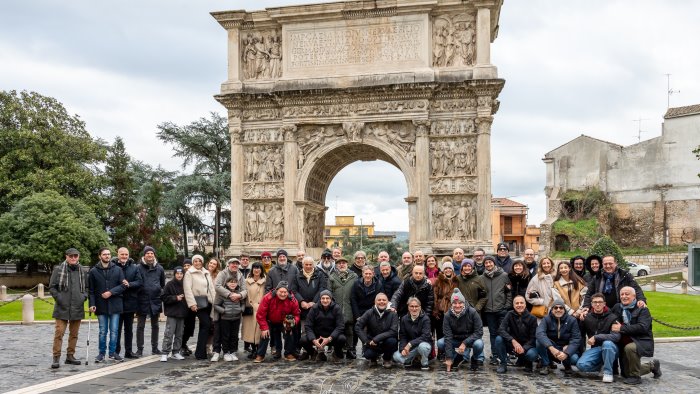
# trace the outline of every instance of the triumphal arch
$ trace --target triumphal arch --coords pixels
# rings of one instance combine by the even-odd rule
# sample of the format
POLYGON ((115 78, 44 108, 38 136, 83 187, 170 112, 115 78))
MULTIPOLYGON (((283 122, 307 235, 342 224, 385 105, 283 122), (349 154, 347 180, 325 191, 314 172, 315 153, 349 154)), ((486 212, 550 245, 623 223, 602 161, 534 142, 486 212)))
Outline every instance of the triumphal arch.
POLYGON ((227 11, 211 13, 228 33, 228 76, 216 98, 227 108, 232 147, 231 246, 227 254, 287 248, 305 248, 317 257, 323 244, 326 193, 332 180, 341 169, 356 161, 384 160, 402 171, 407 185, 411 248, 439 254, 450 252, 454 247, 491 249, 490 135, 493 117, 499 106, 497 97, 504 84, 490 60, 490 46, 497 34, 502 0, 374 0, 269 8, 262 11, 227 11))

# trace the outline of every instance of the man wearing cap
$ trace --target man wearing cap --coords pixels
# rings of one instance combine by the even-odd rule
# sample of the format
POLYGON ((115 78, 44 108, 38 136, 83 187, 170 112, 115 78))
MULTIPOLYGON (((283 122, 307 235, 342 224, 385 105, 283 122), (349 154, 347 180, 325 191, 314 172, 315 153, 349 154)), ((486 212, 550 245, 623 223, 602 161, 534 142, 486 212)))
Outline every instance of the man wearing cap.
POLYGON ((154 247, 146 246, 143 251, 143 256, 141 259, 139 266, 144 281, 143 286, 139 294, 139 306, 137 326, 137 356, 141 357, 143 355, 144 339, 144 334, 146 319, 150 317, 151 325, 151 338, 152 354, 157 355, 162 354, 158 348, 159 322, 159 318, 162 308, 162 302, 160 298, 162 290, 165 285, 165 273, 163 267, 157 263, 154 247))
POLYGON ((263 251, 261 255, 261 262, 266 275, 267 275, 272 268, 273 267, 272 260, 272 256, 270 252, 267 251, 263 251))
POLYGON ((554 360, 563 364, 567 374, 571 372, 571 365, 575 365, 579 357, 577 353, 580 345, 581 337, 578 321, 572 316, 566 313, 564 302, 560 299, 554 301, 548 315, 543 318, 538 327, 536 333, 536 344, 538 353, 542 361, 542 367, 539 372, 543 375, 550 374, 550 357, 554 357, 554 360))
MULTIPOLYGON (((234 302, 240 302, 247 297, 246 283, 242 274, 239 270, 240 260, 236 258, 231 258, 226 261, 227 268, 220 272, 215 279, 215 289, 216 295, 214 301, 214 305, 220 305, 223 300, 227 298, 234 302), (227 280, 235 276, 238 284, 238 288, 236 292, 230 291, 226 286, 227 280)), ((213 346, 213 354, 211 360, 214 363, 220 359, 221 347, 221 333, 219 330, 219 314, 216 310, 212 310, 212 321, 215 327, 214 331, 213 346)))
POLYGON ((475 372, 478 368, 478 355, 483 353, 484 344, 482 339, 483 333, 483 326, 479 314, 472 306, 468 304, 459 289, 454 289, 451 299, 450 310, 444 315, 443 327, 444 337, 437 342, 438 348, 446 354, 445 363, 447 372, 458 369, 459 366, 463 361, 470 360, 470 369, 475 372), (473 353, 470 359, 470 352, 473 348, 473 353))
POLYGON ((76 365, 82 364, 74 357, 75 353, 81 320, 85 318, 84 303, 88 296, 87 276, 79 263, 80 252, 74 248, 69 248, 65 253, 65 260, 53 269, 49 285, 49 290, 55 302, 52 316, 55 320, 55 330, 52 350, 53 354, 51 368, 55 369, 60 367, 60 360, 63 338, 67 327, 69 331, 69 337, 65 364, 76 365))
POLYGON ((511 273, 512 266, 513 262, 509 254, 509 249, 507 243, 502 242, 497 245, 497 255, 494 260, 496 265, 501 268, 506 275, 511 273))
POLYGON ((266 280, 265 291, 268 292, 276 288, 280 281, 284 281, 289 284, 298 273, 298 271, 295 265, 288 262, 288 253, 283 249, 279 249, 277 252, 277 264, 268 271, 266 280))
POLYGON ((472 307, 473 306, 480 314, 487 300, 486 289, 482 278, 475 272, 473 265, 473 260, 469 259, 463 259, 461 265, 460 273, 457 277, 458 287, 463 295, 472 307))
POLYGON ((333 301, 331 291, 327 290, 320 291, 319 303, 314 305, 308 312, 304 325, 304 333, 301 338, 301 346, 307 351, 300 358, 301 361, 315 355, 317 361, 326 361, 325 346, 333 347, 334 351, 334 358, 338 360, 343 358, 343 349, 346 343, 346 338, 343 334, 344 328, 344 317, 340 306, 333 301))
POLYGON ((126 289, 122 295, 123 301, 123 311, 120 316, 116 352, 118 355, 121 351, 121 345, 120 341, 122 330, 124 333, 124 343, 125 353, 124 358, 132 359, 136 357, 133 351, 133 323, 135 314, 138 310, 138 294, 143 284, 143 278, 139 267, 129 256, 129 251, 126 247, 122 247, 117 250, 117 256, 112 259, 112 262, 122 269, 125 278, 123 283, 126 289))
MULTIPOLYGON (((431 316, 432 327, 435 332, 435 339, 440 340, 444 335, 442 327, 444 316, 449 310, 451 301, 450 299, 455 288, 457 288, 459 283, 454 273, 452 262, 444 262, 442 269, 433 285, 434 295, 434 307, 431 316)), ((444 352, 439 352, 438 357, 439 361, 444 361, 444 352)))
POLYGON ((335 262, 332 257, 332 252, 326 248, 322 253, 320 261, 316 266, 319 269, 328 277, 335 271, 335 262))
POLYGON ((280 281, 274 290, 267 293, 261 301, 256 315, 256 319, 261 331, 261 340, 254 363, 263 363, 268 345, 272 340, 272 345, 277 349, 275 359, 281 358, 283 347, 282 338, 284 338, 284 358, 288 361, 296 361, 293 328, 300 323, 300 311, 297 299, 290 295, 288 282, 284 281, 280 281))

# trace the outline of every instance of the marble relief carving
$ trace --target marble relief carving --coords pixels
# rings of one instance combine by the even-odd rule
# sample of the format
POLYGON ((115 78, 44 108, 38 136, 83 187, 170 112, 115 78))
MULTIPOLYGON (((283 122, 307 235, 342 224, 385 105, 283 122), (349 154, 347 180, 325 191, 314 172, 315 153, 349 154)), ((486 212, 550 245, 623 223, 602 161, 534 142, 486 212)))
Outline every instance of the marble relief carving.
POLYGON ((282 197, 284 192, 283 182, 271 183, 264 183, 244 182, 243 187, 243 198, 248 199, 276 199, 282 197))
POLYGON ((282 152, 282 147, 278 145, 244 145, 245 171, 244 181, 248 182, 252 181, 263 182, 276 182, 283 181, 284 177, 284 158, 282 152))
POLYGON ((472 15, 462 13, 451 15, 447 14, 445 15, 436 16, 433 21, 433 67, 453 67, 473 66, 475 62, 476 50, 475 17, 472 15))
POLYGON ((476 230, 476 201, 475 197, 460 198, 434 198, 432 202, 432 214, 433 234, 436 239, 450 239, 469 240, 475 238, 476 230))
POLYGON ((430 163, 430 174, 434 177, 469 175, 476 175, 476 142, 474 138, 462 138, 458 139, 443 139, 432 141, 430 143, 431 158, 430 163), (450 151, 450 155, 445 153, 450 151))
POLYGON ((271 128, 269 129, 247 130, 243 133, 243 143, 266 143, 283 142, 284 138, 284 132, 275 128, 271 128))
POLYGON ((282 240, 284 228, 284 220, 283 207, 281 202, 257 202, 244 204, 245 220, 245 241, 252 242, 277 241, 282 240))
POLYGON ((469 118, 467 119, 462 119, 446 121, 434 121, 431 126, 430 133, 430 137, 441 136, 450 136, 470 134, 476 133, 475 118, 469 118))
POLYGON ((304 230, 306 239, 306 247, 318 247, 323 246, 323 230, 324 226, 323 213, 321 212, 314 212, 306 211, 304 220, 305 224, 304 230))
POLYGON ((282 58, 281 37, 279 31, 260 31, 242 32, 241 37, 241 50, 242 72, 244 79, 271 79, 280 77, 282 68, 281 65, 282 58))

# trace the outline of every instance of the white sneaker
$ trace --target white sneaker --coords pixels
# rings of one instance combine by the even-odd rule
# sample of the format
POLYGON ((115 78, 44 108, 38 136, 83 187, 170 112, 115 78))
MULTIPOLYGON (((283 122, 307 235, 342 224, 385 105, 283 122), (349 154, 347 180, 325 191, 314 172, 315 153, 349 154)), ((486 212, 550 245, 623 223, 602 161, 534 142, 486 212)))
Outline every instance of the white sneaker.
POLYGON ((225 355, 224 353, 223 359, 225 362, 229 362, 232 361, 231 356, 231 354, 230 353, 226 353, 225 355))
POLYGON ((604 374, 602 380, 602 382, 607 383, 612 383, 614 382, 614 378, 613 375, 608 374, 604 374))
POLYGON ((168 355, 166 354, 162 354, 164 355, 161 355, 160 361, 163 362, 167 362, 168 358, 168 355))
POLYGON ((231 361, 239 361, 239 360, 235 353, 230 353, 229 356, 230 354, 231 361))
POLYGON ((179 360, 183 360, 186 358, 179 353, 181 352, 177 352, 172 355, 173 360, 174 359, 179 360))
POLYGON ((214 362, 218 362, 220 358, 220 352, 219 354, 218 352, 213 354, 211 360, 209 361, 214 362))

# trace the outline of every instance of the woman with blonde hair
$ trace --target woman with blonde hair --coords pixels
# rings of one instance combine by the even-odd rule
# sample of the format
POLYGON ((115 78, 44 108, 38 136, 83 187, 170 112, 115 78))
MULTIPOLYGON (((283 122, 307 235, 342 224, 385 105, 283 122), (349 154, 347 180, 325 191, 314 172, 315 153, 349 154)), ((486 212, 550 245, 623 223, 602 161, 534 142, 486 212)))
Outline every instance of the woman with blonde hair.
POLYGON ((207 360, 207 355, 206 346, 211 324, 211 319, 210 315, 215 296, 214 283, 208 270, 204 268, 203 256, 199 255, 192 256, 192 265, 185 275, 183 284, 186 303, 188 308, 194 312, 199 322, 199 329, 195 354, 196 359, 201 360, 207 360))
POLYGON ((527 287, 525 295, 526 301, 533 306, 531 313, 538 318, 538 323, 548 312, 549 308, 553 301, 553 293, 552 293, 554 270, 554 264, 552 259, 548 257, 542 257, 539 262, 536 275, 532 277, 527 287))

